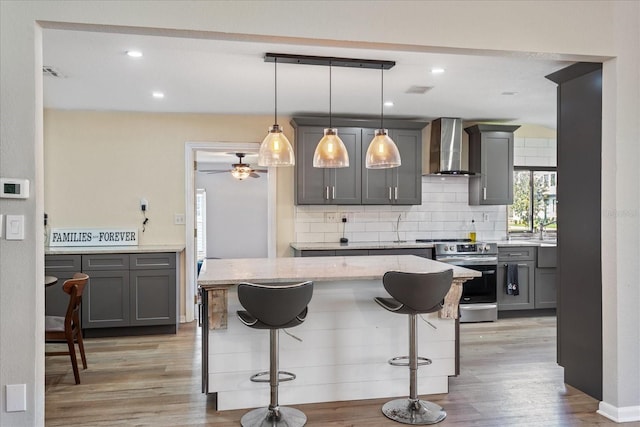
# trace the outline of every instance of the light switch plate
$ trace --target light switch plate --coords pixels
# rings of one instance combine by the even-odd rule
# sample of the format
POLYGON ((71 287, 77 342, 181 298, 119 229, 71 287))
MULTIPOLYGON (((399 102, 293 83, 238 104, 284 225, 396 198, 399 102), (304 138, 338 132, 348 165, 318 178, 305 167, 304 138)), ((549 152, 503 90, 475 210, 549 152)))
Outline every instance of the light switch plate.
POLYGON ((15 384, 11 385, 6 385, 6 412, 22 412, 26 411, 26 384, 15 384))
POLYGON ((5 240, 24 240, 24 215, 6 215, 5 236, 5 240))

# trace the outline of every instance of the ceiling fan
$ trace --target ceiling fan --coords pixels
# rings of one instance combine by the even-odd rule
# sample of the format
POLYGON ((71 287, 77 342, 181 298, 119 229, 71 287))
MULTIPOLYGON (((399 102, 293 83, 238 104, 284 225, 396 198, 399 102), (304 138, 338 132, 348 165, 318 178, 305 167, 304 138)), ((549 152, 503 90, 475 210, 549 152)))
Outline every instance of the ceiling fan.
POLYGON ((231 153, 238 157, 238 163, 232 163, 232 169, 228 170, 204 170, 202 171, 210 174, 230 172, 233 177, 239 180, 243 180, 249 177, 255 178, 259 178, 260 176, 257 172, 265 173, 268 172, 267 169, 254 169, 248 164, 243 162, 243 158, 247 155, 244 153, 231 153))

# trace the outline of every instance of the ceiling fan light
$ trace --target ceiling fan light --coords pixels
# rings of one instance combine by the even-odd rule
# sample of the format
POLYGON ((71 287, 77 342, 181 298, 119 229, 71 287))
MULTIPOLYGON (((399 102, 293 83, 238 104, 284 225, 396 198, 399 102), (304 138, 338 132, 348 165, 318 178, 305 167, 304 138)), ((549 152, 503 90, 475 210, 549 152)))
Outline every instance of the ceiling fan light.
POLYGON ((235 166, 231 171, 232 176, 237 179, 239 180, 243 180, 249 177, 252 171, 253 170, 249 167, 245 166, 235 166))
POLYGON ((328 128, 324 130, 324 135, 317 145, 314 153, 313 162, 313 167, 320 168, 340 168, 349 167, 349 156, 346 147, 341 139, 339 138, 337 129, 333 128, 328 128))
POLYGON ((270 167, 291 166, 295 164, 295 159, 292 145, 282 131, 282 128, 277 124, 275 124, 269 128, 269 132, 262 142, 259 150, 258 165, 270 167))
POLYGON ((366 153, 365 162, 366 168, 371 169, 382 169, 398 167, 401 165, 401 159, 399 151, 393 140, 389 137, 386 129, 377 129, 375 135, 375 136, 370 143, 366 153))

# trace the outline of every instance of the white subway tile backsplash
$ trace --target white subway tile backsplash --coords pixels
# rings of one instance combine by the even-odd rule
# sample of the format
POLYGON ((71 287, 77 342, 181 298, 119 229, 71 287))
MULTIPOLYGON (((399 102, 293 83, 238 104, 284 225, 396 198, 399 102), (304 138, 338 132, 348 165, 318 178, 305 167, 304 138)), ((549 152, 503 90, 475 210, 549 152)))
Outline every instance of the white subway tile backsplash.
MULTIPOLYGON (((342 235, 343 223, 326 221, 325 212, 335 213, 337 219, 346 214, 348 221, 344 226, 344 235, 352 242, 372 242, 397 240, 399 233, 400 239, 411 241, 420 238, 440 239, 445 238, 467 238, 472 218, 474 220, 479 240, 500 240, 506 236, 507 210, 505 206, 468 206, 468 177, 459 177, 423 176, 422 181, 422 189, 423 203, 418 206, 378 206, 374 205, 354 206, 295 206, 295 240, 303 243, 320 242, 337 242, 342 235), (398 233, 396 225, 399 214, 402 214, 398 233)), ((555 139, 534 138, 515 138, 514 164, 525 166, 555 166, 555 139)))

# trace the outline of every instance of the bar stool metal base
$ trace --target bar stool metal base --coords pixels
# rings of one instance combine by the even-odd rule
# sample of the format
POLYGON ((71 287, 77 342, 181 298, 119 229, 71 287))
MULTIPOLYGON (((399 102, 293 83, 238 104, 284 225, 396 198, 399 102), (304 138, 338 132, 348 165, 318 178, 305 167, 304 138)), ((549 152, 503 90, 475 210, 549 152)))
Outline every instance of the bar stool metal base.
POLYGON ((301 427, 306 424, 307 418, 305 414, 298 409, 287 407, 279 407, 278 412, 279 416, 272 410, 266 407, 252 410, 244 415, 241 419, 241 425, 244 427, 301 427))
POLYGON ((382 411, 385 416, 390 419, 404 424, 419 425, 435 424, 445 419, 446 413, 443 408, 436 404, 428 401, 417 399, 404 398, 402 399, 396 399, 383 404, 382 411))

